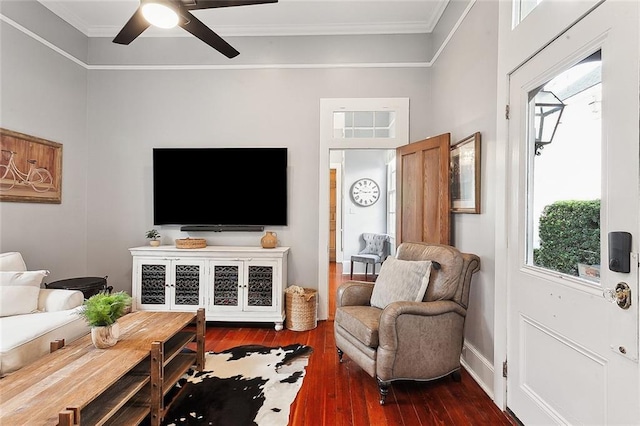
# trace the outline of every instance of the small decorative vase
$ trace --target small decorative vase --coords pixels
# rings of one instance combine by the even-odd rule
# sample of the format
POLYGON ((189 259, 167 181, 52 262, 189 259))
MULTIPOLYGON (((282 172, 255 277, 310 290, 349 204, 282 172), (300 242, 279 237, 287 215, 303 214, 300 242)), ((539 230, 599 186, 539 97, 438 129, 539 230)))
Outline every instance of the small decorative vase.
POLYGON ((261 238, 261 244, 263 248, 275 248, 277 244, 277 234, 274 232, 270 231, 266 231, 265 235, 261 238))
POLYGON ((154 247, 160 246, 160 240, 151 240, 150 243, 151 246, 154 247))
POLYGON ((107 326, 95 326, 91 328, 91 336, 93 344, 96 348, 103 349, 111 347, 115 345, 119 339, 120 333, 119 323, 116 322, 111 325, 107 326))

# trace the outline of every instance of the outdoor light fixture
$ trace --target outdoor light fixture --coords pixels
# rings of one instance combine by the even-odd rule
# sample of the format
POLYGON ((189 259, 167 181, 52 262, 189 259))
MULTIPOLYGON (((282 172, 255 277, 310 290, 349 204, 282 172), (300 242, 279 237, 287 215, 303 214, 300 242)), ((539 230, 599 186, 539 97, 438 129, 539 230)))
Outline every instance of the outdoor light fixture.
POLYGON ((544 146, 551 143, 557 129, 565 104, 550 91, 541 90, 534 98, 535 104, 535 115, 534 119, 535 131, 535 155, 540 155, 544 146))
POLYGON ((151 24, 157 27, 164 28, 166 29, 175 27, 178 23, 179 17, 175 10, 171 7, 170 3, 163 1, 146 1, 142 6, 142 13, 145 19, 151 24))

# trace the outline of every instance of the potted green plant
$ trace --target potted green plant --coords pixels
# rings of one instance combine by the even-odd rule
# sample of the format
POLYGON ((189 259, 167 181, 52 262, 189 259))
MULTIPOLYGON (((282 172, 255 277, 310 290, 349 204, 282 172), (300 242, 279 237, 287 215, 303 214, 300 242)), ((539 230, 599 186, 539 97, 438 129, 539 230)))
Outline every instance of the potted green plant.
POLYGON ((85 319, 91 328, 91 333, 93 344, 98 348, 106 348, 116 344, 120 334, 119 325, 117 320, 125 314, 131 305, 132 299, 130 295, 123 291, 110 294, 105 292, 98 293, 85 300, 78 314, 85 319))
POLYGON ((152 229, 146 232, 146 238, 150 239, 150 245, 155 247, 160 245, 160 239, 159 241, 160 236, 159 232, 155 229, 152 229))

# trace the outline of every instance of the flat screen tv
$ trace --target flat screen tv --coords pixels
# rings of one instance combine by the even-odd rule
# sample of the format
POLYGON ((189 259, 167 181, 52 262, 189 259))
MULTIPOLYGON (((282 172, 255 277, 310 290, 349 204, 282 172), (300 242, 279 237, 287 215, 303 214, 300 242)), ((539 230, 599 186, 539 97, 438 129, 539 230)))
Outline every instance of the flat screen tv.
POLYGON ((287 148, 153 148, 153 205, 154 225, 181 225, 183 230, 259 230, 264 226, 287 225, 287 148))

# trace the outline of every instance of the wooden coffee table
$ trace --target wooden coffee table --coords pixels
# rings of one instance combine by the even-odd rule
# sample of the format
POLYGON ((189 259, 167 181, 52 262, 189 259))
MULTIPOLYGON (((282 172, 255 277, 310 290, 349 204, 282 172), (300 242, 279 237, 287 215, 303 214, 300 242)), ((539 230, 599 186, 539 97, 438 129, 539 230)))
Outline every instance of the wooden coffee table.
POLYGON ((89 334, 1 379, 0 384, 0 425, 56 425, 139 424, 149 415, 152 425, 159 425, 169 407, 163 401, 166 394, 189 368, 194 366, 201 371, 204 365, 205 312, 202 308, 197 312, 161 312, 139 311, 131 313, 119 319, 121 335, 117 345, 107 349, 97 349, 93 345, 89 334), (196 345, 197 351, 184 351, 193 341, 196 345))

